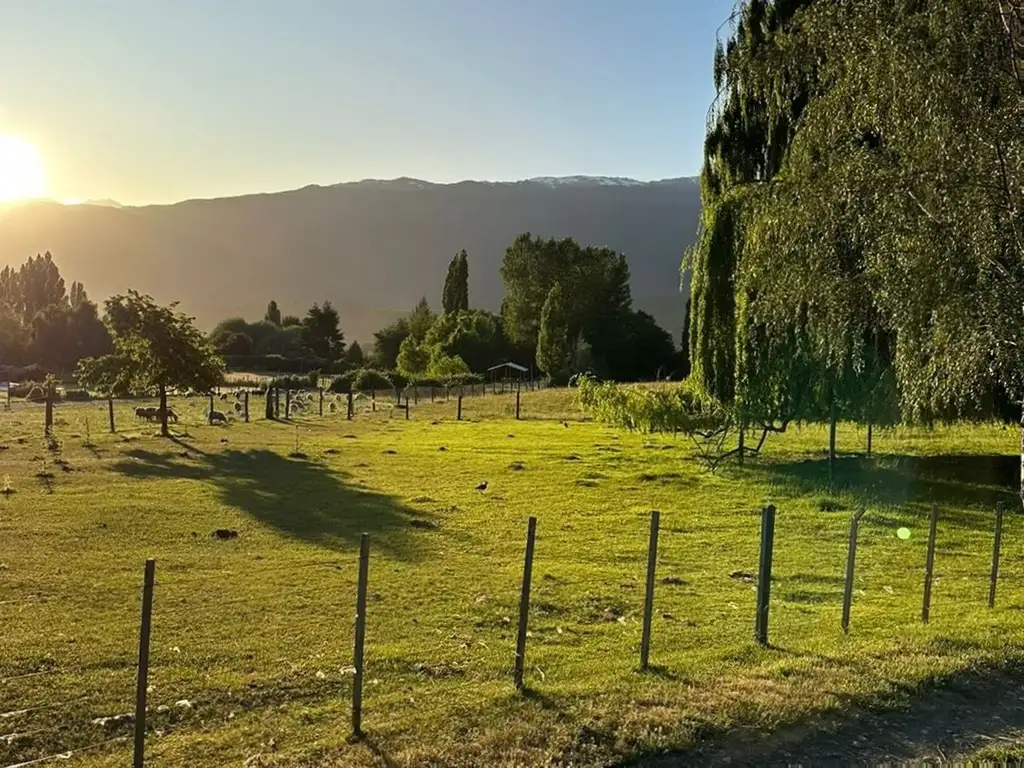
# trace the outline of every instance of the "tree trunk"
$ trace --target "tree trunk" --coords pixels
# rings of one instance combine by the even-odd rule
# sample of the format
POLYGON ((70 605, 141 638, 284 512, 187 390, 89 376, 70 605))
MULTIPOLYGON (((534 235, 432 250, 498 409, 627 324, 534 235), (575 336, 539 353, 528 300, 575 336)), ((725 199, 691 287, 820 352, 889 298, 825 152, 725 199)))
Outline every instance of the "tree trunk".
POLYGON ((167 406, 166 389, 165 385, 161 383, 159 386, 160 412, 161 428, 161 435, 165 437, 169 436, 167 406))
POLYGON ((739 424, 738 445, 738 462, 739 466, 744 466, 745 442, 745 423, 741 416, 739 424))
POLYGON ((829 460, 834 461, 836 457, 836 419, 835 404, 833 400, 830 406, 829 423, 829 460))
POLYGON ((53 389, 49 386, 46 393, 45 408, 45 417, 44 432, 47 437, 52 436, 53 420, 53 389))
POLYGON ((867 427, 867 437, 866 452, 866 456, 870 458, 872 454, 873 423, 869 421, 867 427))
POLYGON ((1021 467, 1020 490, 1020 496, 1023 504, 1024 502, 1024 402, 1022 402, 1022 411, 1020 425, 1020 455, 1021 467))

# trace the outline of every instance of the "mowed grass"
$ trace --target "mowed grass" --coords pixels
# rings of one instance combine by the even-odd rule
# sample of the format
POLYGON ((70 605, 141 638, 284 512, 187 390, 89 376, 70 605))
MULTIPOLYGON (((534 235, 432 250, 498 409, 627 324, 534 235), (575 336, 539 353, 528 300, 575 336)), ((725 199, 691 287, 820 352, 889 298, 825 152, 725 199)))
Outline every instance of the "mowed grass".
POLYGON ((725 743, 739 733, 761 737, 795 722, 825 727, 850 707, 899 705, 946 676, 1022 660, 1024 645, 1024 522, 1015 512, 1015 432, 995 426, 875 431, 875 458, 862 458, 863 429, 843 424, 835 480, 829 488, 825 428, 805 427, 769 438, 764 457, 709 475, 695 462, 685 437, 633 435, 582 419, 566 390, 522 393, 523 421, 514 421, 514 396, 465 398, 463 422, 455 422, 455 402, 419 402, 409 418, 380 399, 376 414, 363 398, 351 423, 339 412, 284 423, 264 422, 262 400, 250 402, 253 424, 204 425, 205 399, 173 401, 182 418, 171 441, 131 415, 137 403, 117 404, 118 434, 107 432, 105 403, 58 405, 54 445, 42 439, 43 408, 19 403, 0 420, 0 536, 0 737, 0 766, 76 749, 77 765, 124 766, 129 759, 132 712, 144 560, 157 558, 149 701, 148 765, 247 765, 348 766, 604 765, 725 743), (371 534, 363 740, 350 742, 351 663, 359 536, 371 534), (761 505, 778 505, 769 649, 756 647, 752 636, 761 505), (516 694, 511 677, 527 518, 538 517, 525 691, 516 694), (662 512, 650 672, 638 671, 648 525, 652 509, 662 512), (869 507, 861 524, 851 633, 839 629, 849 514, 861 502, 869 507), (941 507, 931 623, 919 622, 928 510, 933 501, 941 507), (994 505, 1008 502, 997 608, 986 609, 994 505), (238 531, 235 540, 210 536, 218 528, 238 531), (895 536, 901 525, 913 531, 907 542, 895 536))

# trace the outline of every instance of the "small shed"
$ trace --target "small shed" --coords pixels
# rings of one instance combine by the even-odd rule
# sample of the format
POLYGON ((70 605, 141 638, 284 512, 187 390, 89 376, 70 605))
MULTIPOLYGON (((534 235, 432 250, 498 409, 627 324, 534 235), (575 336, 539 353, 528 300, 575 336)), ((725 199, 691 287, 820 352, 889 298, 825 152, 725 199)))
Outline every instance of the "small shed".
POLYGON ((507 383, 512 390, 512 385, 518 387, 525 383, 529 384, 532 378, 528 368, 513 362, 505 362, 486 369, 487 381, 492 385, 492 391, 497 392, 500 384, 500 391, 504 392, 507 383))

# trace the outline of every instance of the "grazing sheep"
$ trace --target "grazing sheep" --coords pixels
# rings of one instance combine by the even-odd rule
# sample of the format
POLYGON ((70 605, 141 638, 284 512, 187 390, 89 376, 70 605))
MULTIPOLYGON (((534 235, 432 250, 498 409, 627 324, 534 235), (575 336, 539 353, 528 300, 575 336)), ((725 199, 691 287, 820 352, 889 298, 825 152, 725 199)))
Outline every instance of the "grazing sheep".
POLYGON ((242 413, 243 409, 243 404, 240 402, 235 402, 233 408, 234 406, 234 411, 237 413, 242 413))
POLYGON ((135 414, 136 418, 141 418, 150 419, 152 414, 155 410, 155 408, 151 407, 140 406, 135 408, 135 414))
POLYGON ((329 403, 329 410, 332 414, 336 411, 337 407, 336 403, 333 401, 329 403))
MULTIPOLYGON (((176 423, 178 422, 178 416, 171 408, 167 408, 166 411, 167 420, 176 423)), ((152 408, 151 420, 160 420, 163 412, 160 408, 152 408)))
POLYGON ((211 424, 218 422, 228 423, 228 419, 226 414, 220 411, 212 410, 209 414, 209 420, 211 424))
POLYGON ((222 393, 220 396, 220 400, 225 401, 229 400, 228 399, 228 395, 226 393, 222 393))

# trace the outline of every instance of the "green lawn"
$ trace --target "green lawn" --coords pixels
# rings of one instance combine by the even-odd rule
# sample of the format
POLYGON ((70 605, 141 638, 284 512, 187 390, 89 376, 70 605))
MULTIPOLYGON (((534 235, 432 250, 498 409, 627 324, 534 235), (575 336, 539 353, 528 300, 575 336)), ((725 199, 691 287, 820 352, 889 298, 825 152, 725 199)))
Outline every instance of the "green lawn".
POLYGON ((74 755, 78 765, 123 766, 128 762, 131 722, 93 720, 132 712, 143 563, 157 558, 150 682, 150 765, 234 766, 262 752, 250 765, 594 765, 652 759, 667 749, 693 756, 742 734, 759 738, 793 724, 825 729, 850 708, 898 706, 950 676, 1024 660, 1024 518, 1007 515, 998 607, 986 609, 994 504, 1003 499, 1015 509, 1016 433, 997 426, 875 432, 875 459, 862 459, 863 429, 841 425, 835 487, 828 489, 825 429, 814 426, 770 438, 762 458, 709 475, 693 460, 685 437, 633 435, 582 419, 565 390, 522 394, 524 421, 512 420, 514 397, 467 397, 464 422, 454 421, 455 402, 415 405, 410 421, 382 401, 376 414, 362 398, 354 422, 338 414, 266 423, 259 399, 250 403, 253 424, 203 425, 204 399, 174 401, 182 417, 175 441, 157 438, 154 426, 131 418, 136 403, 117 405, 118 435, 107 433, 105 403, 58 405, 55 445, 42 439, 43 407, 18 403, 0 421, 0 505, 0 735, 27 734, 0 742, 0 766, 129 736, 74 755), (353 624, 359 535, 371 534, 364 743, 349 743, 353 624), (760 506, 778 505, 769 650, 753 644, 753 617, 760 506), (514 692, 511 675, 526 523, 532 514, 538 523, 525 695, 514 692), (650 510, 662 511, 651 672, 637 671, 650 510), (869 505, 861 527, 851 633, 844 637, 839 626, 849 514, 859 502, 869 505), (941 504, 931 624, 919 623, 928 507, 941 504), (210 536, 217 527, 237 530, 238 539, 223 541, 210 536), (913 531, 908 542, 895 537, 900 525, 913 531))

